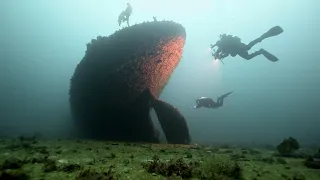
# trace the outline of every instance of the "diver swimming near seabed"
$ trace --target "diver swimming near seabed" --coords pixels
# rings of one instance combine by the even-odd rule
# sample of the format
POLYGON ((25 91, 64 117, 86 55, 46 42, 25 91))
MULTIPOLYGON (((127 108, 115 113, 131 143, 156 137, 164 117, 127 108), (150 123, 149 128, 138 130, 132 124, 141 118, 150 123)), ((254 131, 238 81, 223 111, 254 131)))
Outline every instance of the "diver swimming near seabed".
POLYGON ((279 60, 278 58, 267 51, 263 49, 261 49, 253 53, 249 54, 248 52, 252 47, 258 43, 262 42, 264 39, 281 34, 284 30, 279 26, 275 26, 270 29, 265 33, 258 38, 252 41, 248 44, 247 45, 241 42, 241 40, 238 36, 228 35, 224 34, 220 35, 220 40, 218 40, 213 46, 211 43, 210 48, 215 52, 211 55, 216 59, 217 59, 221 60, 225 58, 230 55, 234 57, 237 55, 247 60, 249 60, 257 56, 262 54, 263 55, 269 60, 273 62, 275 62, 279 60), (218 48, 216 51, 213 49, 216 45, 218 48))
POLYGON ((121 12, 118 18, 118 23, 120 27, 121 23, 126 21, 128 26, 129 26, 129 19, 132 13, 132 7, 129 2, 128 4, 127 2, 127 8, 123 11, 121 12))
POLYGON ((225 98, 232 93, 234 92, 232 91, 230 92, 229 92, 218 97, 216 102, 212 100, 214 99, 212 99, 207 97, 201 97, 196 100, 196 104, 193 108, 193 109, 202 108, 200 107, 213 108, 218 108, 223 106, 223 104, 224 98, 225 98))

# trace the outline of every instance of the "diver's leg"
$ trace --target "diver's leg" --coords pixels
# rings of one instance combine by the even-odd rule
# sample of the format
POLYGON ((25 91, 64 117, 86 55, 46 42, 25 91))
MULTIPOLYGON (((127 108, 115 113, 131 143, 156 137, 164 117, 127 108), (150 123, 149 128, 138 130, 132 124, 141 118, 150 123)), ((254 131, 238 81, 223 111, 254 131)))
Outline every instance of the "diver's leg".
POLYGON ((248 51, 242 51, 237 53, 239 56, 247 60, 249 60, 257 56, 262 54, 261 50, 260 50, 258 51, 257 51, 253 53, 249 54, 248 51))
POLYGON ((247 45, 246 46, 246 50, 250 50, 252 47, 258 43, 260 43, 263 39, 260 37, 252 41, 247 45))
POLYGON ((260 49, 260 50, 250 54, 249 55, 247 51, 239 52, 238 51, 238 55, 247 60, 249 60, 257 56, 262 54, 263 55, 269 60, 273 62, 275 62, 279 60, 277 57, 268 52, 263 49, 260 49))
POLYGON ((127 25, 130 26, 129 23, 129 17, 131 16, 127 16, 126 21, 127 21, 127 25))
POLYGON ((217 101, 217 103, 218 107, 224 106, 223 105, 223 100, 224 98, 223 97, 219 97, 217 101))
POLYGON ((247 46, 247 50, 250 50, 253 46, 267 38, 281 34, 283 31, 283 30, 280 26, 277 26, 273 27, 267 31, 267 32, 263 34, 258 38, 250 42, 247 46))
POLYGON ((263 49, 260 49, 261 53, 262 54, 270 61, 275 62, 279 60, 276 56, 263 49))
POLYGON ((217 107, 219 107, 223 106, 224 101, 223 103, 224 98, 225 98, 232 93, 234 92, 232 91, 230 92, 229 92, 225 94, 224 94, 217 98, 217 104, 216 102, 217 107))

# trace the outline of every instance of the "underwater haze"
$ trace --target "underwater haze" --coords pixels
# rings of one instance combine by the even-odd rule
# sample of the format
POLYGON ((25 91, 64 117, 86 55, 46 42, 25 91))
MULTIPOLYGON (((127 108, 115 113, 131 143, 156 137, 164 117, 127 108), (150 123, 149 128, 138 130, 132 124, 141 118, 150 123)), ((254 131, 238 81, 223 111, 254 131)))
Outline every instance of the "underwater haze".
MULTIPOLYGON (((133 13, 130 19, 130 24, 153 21, 153 15, 159 20, 172 20, 183 25, 186 29, 187 36, 182 60, 159 98, 177 107, 186 118, 193 142, 200 143, 277 144, 290 135, 304 144, 312 145, 320 143, 320 65, 318 54, 320 43, 320 0, 200 0, 195 1, 175 0, 132 0, 133 13), (224 63, 213 60, 209 46, 218 40, 220 34, 225 33, 239 36, 245 44, 258 37, 272 27, 279 25, 285 31, 278 36, 267 39, 253 47, 250 52, 264 48, 279 58, 279 62, 270 62, 262 55, 248 61, 238 56, 225 58, 224 63), (228 91, 234 91, 224 102, 223 107, 216 109, 191 109, 198 97, 205 96, 215 99, 228 91)), ((0 6, 0 136, 16 136, 21 134, 39 132, 52 137, 72 137, 73 129, 69 108, 68 93, 70 80, 75 68, 85 54, 86 44, 99 35, 108 36, 126 25, 118 26, 118 14, 126 8, 126 1, 118 0, 58 0, 52 1, 30 0, 26 1, 10 0, 1 0, 0 6)))

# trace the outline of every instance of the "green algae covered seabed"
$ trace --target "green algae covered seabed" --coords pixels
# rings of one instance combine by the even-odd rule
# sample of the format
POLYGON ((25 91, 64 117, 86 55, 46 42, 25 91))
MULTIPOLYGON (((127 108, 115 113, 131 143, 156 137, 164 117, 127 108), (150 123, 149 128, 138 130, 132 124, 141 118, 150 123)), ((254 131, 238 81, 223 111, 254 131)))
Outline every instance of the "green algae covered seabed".
POLYGON ((238 148, 186 145, 149 144, 131 143, 123 143, 83 140, 45 140, 25 139, 20 139, 0 140, 0 180, 5 179, 38 180, 66 180, 81 179, 85 180, 104 179, 134 179, 140 180, 181 179, 219 179, 223 180, 234 179, 257 180, 320 180, 320 171, 304 167, 303 163, 304 159, 282 158, 273 156, 273 151, 260 149, 238 148))

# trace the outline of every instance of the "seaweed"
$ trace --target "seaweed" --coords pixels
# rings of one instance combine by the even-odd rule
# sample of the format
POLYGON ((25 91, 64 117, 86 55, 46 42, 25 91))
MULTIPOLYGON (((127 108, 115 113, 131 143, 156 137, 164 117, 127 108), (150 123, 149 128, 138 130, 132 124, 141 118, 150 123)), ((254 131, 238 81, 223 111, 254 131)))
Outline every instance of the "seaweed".
POLYGON ((277 146, 277 150, 281 156, 291 156, 293 152, 294 152, 300 148, 300 146, 297 140, 291 137, 290 137, 286 139, 285 139, 277 146))
POLYGON ((309 156, 309 157, 305 159, 304 164, 307 167, 313 169, 320 169, 320 150, 319 148, 318 152, 316 152, 313 156, 309 156))
POLYGON ((238 180, 243 179, 243 170, 242 168, 237 161, 230 159, 221 158, 213 157, 214 158, 209 158, 203 165, 199 175, 198 176, 199 178, 204 179, 218 180, 223 179, 240 179, 238 180))
POLYGON ((143 168, 150 173, 155 173, 163 176, 170 177, 174 175, 179 176, 182 178, 190 178, 194 177, 195 178, 219 180, 220 179, 243 179, 243 171, 237 161, 222 159, 211 157, 206 162, 202 163, 198 161, 191 161, 188 163, 183 160, 183 158, 171 159, 167 162, 162 162, 158 156, 154 156, 151 161, 142 164, 143 168))
POLYGON ((172 159, 168 162, 161 162, 159 156, 154 155, 151 162, 146 163, 142 163, 143 168, 147 170, 147 172, 152 173, 154 173, 169 177, 175 174, 175 175, 180 176, 183 178, 191 178, 192 176, 192 166, 186 163, 182 158, 176 159, 172 159))
POLYGON ((24 172, 25 171, 18 169, 20 170, 6 170, 1 172, 0 170, 0 180, 27 180, 31 179, 29 175, 24 172))
POLYGON ((94 169, 92 169, 88 168, 83 170, 77 175, 75 179, 78 180, 98 180, 96 179, 103 180, 117 180, 118 178, 113 170, 113 166, 110 166, 108 170, 100 172, 94 169))

